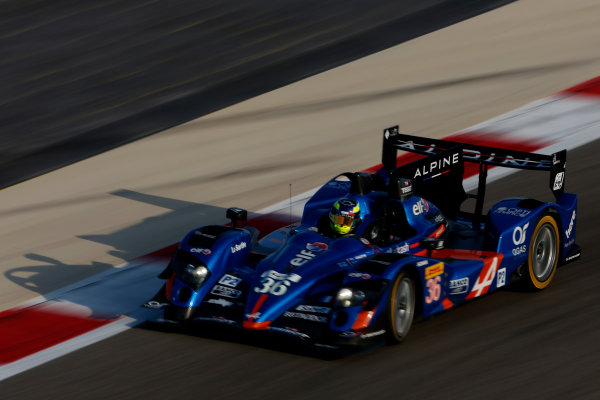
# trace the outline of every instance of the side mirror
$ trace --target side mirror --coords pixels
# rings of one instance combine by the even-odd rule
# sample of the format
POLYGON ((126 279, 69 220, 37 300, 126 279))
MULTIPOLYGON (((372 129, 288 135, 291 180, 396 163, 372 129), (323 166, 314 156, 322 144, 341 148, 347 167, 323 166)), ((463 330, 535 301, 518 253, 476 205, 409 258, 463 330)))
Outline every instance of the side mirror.
POLYGON ((247 219, 247 210, 235 207, 233 207, 226 210, 226 218, 230 219, 233 227, 236 228, 237 222, 238 221, 246 221, 247 219))
POLYGON ((430 257, 431 255, 432 250, 440 250, 444 248, 444 244, 445 244, 443 239, 435 238, 423 238, 419 243, 420 247, 427 250, 427 257, 430 257))

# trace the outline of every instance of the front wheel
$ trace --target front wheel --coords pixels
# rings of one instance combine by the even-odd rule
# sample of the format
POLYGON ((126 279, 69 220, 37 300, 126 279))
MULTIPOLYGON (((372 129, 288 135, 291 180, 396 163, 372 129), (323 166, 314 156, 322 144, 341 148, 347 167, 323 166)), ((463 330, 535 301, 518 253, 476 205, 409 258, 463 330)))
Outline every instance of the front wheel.
POLYGON ((404 273, 400 273, 394 282, 388 301, 387 341, 391 344, 402 342, 408 334, 412 325, 415 312, 416 299, 415 290, 415 284, 413 279, 404 273))
POLYGON ((541 218, 537 223, 530 243, 528 257, 528 272, 526 276, 529 286, 534 289, 541 290, 547 287, 550 283, 555 275, 559 256, 559 245, 558 228, 555 220, 552 216, 546 215, 541 218))

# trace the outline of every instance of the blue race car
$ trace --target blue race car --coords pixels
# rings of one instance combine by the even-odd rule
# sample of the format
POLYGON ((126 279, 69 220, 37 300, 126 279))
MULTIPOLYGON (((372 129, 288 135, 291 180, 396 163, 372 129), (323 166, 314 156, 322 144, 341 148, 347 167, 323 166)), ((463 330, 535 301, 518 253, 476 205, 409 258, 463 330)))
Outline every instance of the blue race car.
POLYGON ((365 345, 385 338, 390 343, 401 342, 407 336, 415 318, 425 318, 515 282, 522 282, 534 290, 546 289, 554 277, 557 267, 580 257, 580 248, 575 244, 577 195, 564 192, 566 150, 549 155, 544 155, 399 134, 397 126, 384 130, 383 165, 376 173, 343 173, 322 186, 306 204, 300 225, 282 227, 259 240, 256 228, 236 226, 248 216, 245 210, 233 207, 226 212, 232 226, 209 225, 194 229, 185 236, 161 277, 167 282, 145 307, 164 309, 163 323, 184 324, 191 322, 223 324, 244 330, 266 331, 288 335, 318 346, 341 348, 365 345), (556 197, 556 202, 543 202, 528 198, 509 198, 496 203, 484 216, 483 209, 487 172, 489 165, 550 172, 550 188, 556 197), (467 197, 462 184, 465 162, 478 163, 479 183, 474 213, 461 212, 461 204, 467 197), (424 157, 410 164, 397 167, 397 149, 419 153, 424 157))

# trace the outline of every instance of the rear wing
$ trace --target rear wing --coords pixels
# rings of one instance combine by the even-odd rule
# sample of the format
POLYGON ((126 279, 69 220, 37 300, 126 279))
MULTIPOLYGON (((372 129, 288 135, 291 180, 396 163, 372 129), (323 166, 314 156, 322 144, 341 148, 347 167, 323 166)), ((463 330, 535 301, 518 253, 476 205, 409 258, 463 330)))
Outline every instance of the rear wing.
POLYGON ((564 191, 566 162, 566 149, 549 155, 505 149, 409 135, 399 133, 398 125, 384 130, 382 158, 382 163, 391 176, 396 176, 413 179, 418 182, 432 180, 447 174, 460 175, 460 185, 462 190, 462 171, 464 171, 464 162, 479 163, 479 180, 476 209, 476 215, 481 217, 487 176, 488 165, 529 170, 550 171, 549 187, 557 199, 564 191), (397 150, 407 151, 428 156, 405 166, 396 167, 397 150))

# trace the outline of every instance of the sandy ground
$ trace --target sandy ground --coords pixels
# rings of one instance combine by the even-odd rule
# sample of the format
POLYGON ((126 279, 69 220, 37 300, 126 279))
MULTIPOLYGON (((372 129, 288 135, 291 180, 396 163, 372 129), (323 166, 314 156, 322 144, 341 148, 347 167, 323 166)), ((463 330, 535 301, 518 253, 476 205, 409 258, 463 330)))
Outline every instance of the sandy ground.
POLYGON ((597 75, 600 70, 600 4, 593 0, 522 0, 483 15, 244 102, 161 133, 3 190, 0 196, 1 231, 0 236, 0 309, 4 309, 175 242, 191 227, 224 220, 224 208, 235 205, 255 211, 288 197, 290 183, 294 195, 313 188, 340 171, 361 169, 379 163, 382 128, 399 123, 403 131, 433 137, 445 136, 597 75))

